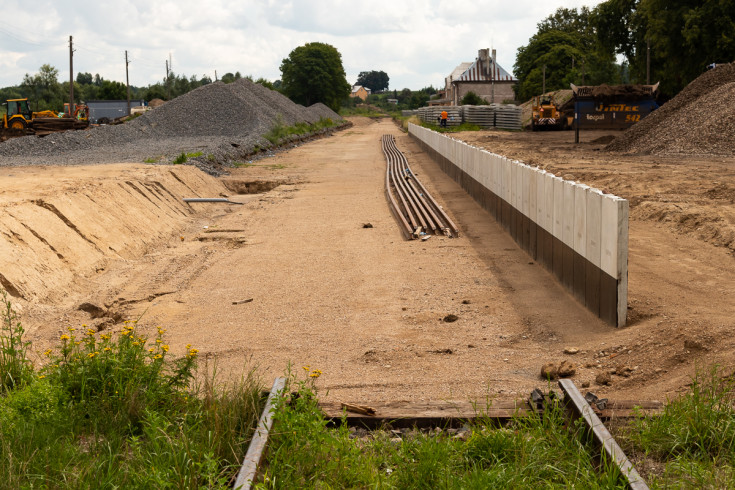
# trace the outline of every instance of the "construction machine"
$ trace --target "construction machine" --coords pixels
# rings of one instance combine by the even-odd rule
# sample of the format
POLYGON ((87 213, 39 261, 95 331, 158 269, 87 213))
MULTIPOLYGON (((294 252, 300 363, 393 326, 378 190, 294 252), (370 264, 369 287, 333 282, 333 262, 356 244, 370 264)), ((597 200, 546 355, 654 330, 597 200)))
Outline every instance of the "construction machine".
POLYGON ((20 136, 31 134, 42 136, 55 132, 76 129, 84 129, 88 127, 87 112, 81 111, 85 114, 83 118, 66 114, 50 110, 31 112, 27 98, 21 99, 10 99, 3 103, 6 108, 6 113, 2 119, 3 140, 13 136, 20 136))
POLYGON ((553 101, 552 96, 547 95, 533 97, 532 108, 531 129, 534 131, 545 129, 556 129, 558 130, 565 129, 567 125, 567 118, 561 112, 559 108, 553 101))

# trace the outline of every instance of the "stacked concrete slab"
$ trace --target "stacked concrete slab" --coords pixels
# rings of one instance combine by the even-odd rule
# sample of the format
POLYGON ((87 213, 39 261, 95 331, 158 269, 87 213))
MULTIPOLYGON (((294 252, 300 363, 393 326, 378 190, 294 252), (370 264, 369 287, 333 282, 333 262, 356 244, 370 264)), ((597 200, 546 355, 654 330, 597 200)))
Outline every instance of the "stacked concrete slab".
POLYGON ((466 144, 420 126, 409 124, 409 132, 438 163, 444 171, 456 181, 496 219, 531 257, 555 275, 562 284, 571 291, 578 300, 594 313, 609 323, 618 326, 625 326, 627 311, 628 204, 626 200, 579 183, 565 180, 545 171, 466 144))
POLYGON ((423 122, 437 124, 442 111, 447 111, 448 115, 447 126, 459 126, 462 122, 460 108, 456 106, 437 106, 435 107, 423 107, 418 109, 417 112, 419 117, 423 122))
POLYGON ((466 105, 462 107, 462 114, 464 122, 470 123, 485 128, 490 128, 495 126, 495 107, 491 106, 480 106, 466 105))
POLYGON ((495 113, 495 126, 502 129, 517 130, 522 129, 522 108, 511 104, 491 104, 495 113))

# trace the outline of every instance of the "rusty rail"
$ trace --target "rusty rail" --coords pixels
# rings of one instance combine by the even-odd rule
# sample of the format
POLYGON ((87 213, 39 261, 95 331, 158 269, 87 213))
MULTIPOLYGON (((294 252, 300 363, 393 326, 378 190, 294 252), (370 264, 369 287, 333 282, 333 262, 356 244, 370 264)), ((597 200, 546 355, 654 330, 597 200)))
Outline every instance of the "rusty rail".
POLYGON ((422 235, 437 234, 443 234, 449 237, 459 237, 459 229, 434 199, 424 186, 416 177, 402 152, 396 147, 395 138, 391 135, 382 135, 382 148, 387 162, 386 175, 386 193, 393 212, 396 216, 404 234, 408 239, 415 239, 422 235))

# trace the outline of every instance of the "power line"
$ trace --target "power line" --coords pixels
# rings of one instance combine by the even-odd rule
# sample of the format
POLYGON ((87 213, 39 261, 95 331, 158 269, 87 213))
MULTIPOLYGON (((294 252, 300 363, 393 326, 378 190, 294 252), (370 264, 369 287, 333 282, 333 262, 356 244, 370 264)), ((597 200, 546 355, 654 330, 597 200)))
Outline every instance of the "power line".
POLYGON ((60 40, 59 43, 44 42, 44 43, 33 41, 24 38, 19 34, 15 33, 10 30, 5 26, 0 26, 0 33, 4 34, 9 37, 17 41, 34 46, 43 47, 59 47, 63 41, 60 40))

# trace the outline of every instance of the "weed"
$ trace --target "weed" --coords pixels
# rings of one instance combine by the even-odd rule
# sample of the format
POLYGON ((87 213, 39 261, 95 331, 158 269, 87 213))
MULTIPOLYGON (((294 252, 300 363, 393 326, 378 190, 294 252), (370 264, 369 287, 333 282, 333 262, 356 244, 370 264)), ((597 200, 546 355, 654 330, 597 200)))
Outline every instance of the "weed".
POLYGON ((157 163, 160 161, 161 157, 149 157, 144 160, 144 163, 148 163, 150 164, 157 163))
POLYGON ((181 154, 174 158, 175 159, 171 162, 175 165, 182 164, 186 163, 187 159, 187 157, 186 153, 182 152, 181 154))
POLYGON ((659 481, 665 485, 669 482, 681 482, 693 488, 726 488, 735 480, 735 380, 730 376, 723 376, 720 368, 716 366, 711 368, 708 374, 696 373, 688 392, 680 398, 667 403, 663 413, 657 416, 640 416, 631 426, 624 436, 632 444, 634 451, 641 452, 647 457, 665 463, 663 474, 655 476, 652 481, 659 481))
POLYGON ((7 296, 7 292, 2 289, 2 330, 0 330, 0 393, 19 387, 26 383, 32 372, 32 366, 27 357, 27 351, 31 342, 23 340, 24 330, 7 296))

